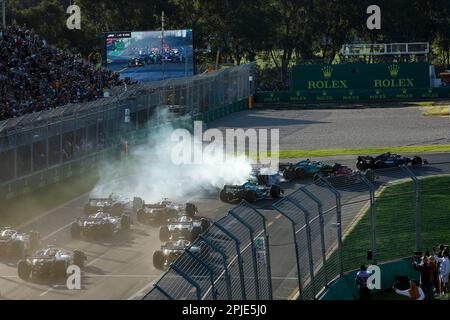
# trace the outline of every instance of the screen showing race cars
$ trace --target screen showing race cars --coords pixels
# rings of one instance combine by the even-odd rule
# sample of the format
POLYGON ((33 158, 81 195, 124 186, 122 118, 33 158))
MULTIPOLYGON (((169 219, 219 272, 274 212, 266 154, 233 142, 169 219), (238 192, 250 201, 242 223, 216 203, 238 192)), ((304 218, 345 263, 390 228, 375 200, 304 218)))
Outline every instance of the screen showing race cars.
POLYGON ((193 54, 192 37, 192 30, 165 30, 164 32, 160 31, 126 32, 114 32, 105 34, 106 44, 107 67, 112 70, 120 73, 122 78, 129 77, 135 80, 144 82, 162 80, 170 78, 192 76, 194 73, 193 54))

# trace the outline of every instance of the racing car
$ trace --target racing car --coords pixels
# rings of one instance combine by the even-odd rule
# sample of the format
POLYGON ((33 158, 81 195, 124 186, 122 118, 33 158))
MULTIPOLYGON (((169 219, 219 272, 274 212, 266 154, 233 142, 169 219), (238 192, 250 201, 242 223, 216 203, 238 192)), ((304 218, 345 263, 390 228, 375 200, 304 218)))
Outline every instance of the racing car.
POLYGON ((318 161, 312 161, 308 159, 293 163, 279 163, 279 171, 282 176, 287 180, 298 179, 303 179, 308 177, 312 177, 319 172, 325 174, 331 173, 336 170, 339 165, 337 164, 331 165, 318 161))
POLYGON ((269 185, 263 185, 257 182, 249 181, 241 185, 225 185, 221 191, 219 196, 221 201, 228 203, 241 202, 239 201, 245 200, 250 203, 256 202, 256 201, 269 198, 278 198, 285 192, 280 186, 276 184, 269 185))
POLYGON ((356 166, 358 170, 364 171, 368 169, 376 169, 396 167, 404 165, 408 165, 419 166, 423 164, 428 164, 428 160, 423 160, 420 156, 415 156, 411 158, 388 152, 375 157, 371 156, 358 156, 356 166))
POLYGON ((23 280, 28 280, 31 278, 40 278, 63 279, 67 277, 67 268, 71 265, 76 265, 81 268, 83 267, 87 257, 82 251, 76 250, 72 252, 67 250, 61 249, 54 246, 47 246, 46 248, 37 251, 33 254, 19 261, 18 266, 18 276, 23 280))
POLYGON ((201 251, 200 247, 196 246, 191 246, 191 242, 187 240, 181 239, 176 241, 168 242, 162 245, 160 250, 155 251, 153 254, 153 264, 156 269, 162 270, 166 270, 170 265, 173 262, 187 249, 193 252, 197 252, 201 251))
POLYGON ((100 211, 107 212, 114 216, 120 216, 127 210, 135 210, 142 207, 143 201, 141 198, 136 197, 131 201, 115 194, 112 194, 105 198, 89 198, 88 203, 84 207, 84 213, 86 216, 94 214, 100 211))
POLYGON ((145 66, 145 62, 144 59, 140 58, 133 58, 131 59, 130 59, 128 63, 128 67, 136 67, 145 66))
POLYGON ((160 228, 159 233, 159 237, 161 242, 165 242, 172 241, 178 239, 183 239, 188 240, 192 242, 196 240, 198 236, 207 230, 210 226, 211 222, 207 218, 199 217, 192 217, 184 215, 172 219, 165 225, 160 228))
POLYGON ((110 214, 100 211, 95 214, 88 217, 82 218, 78 218, 76 221, 72 223, 70 231, 73 238, 80 238, 81 236, 102 237, 108 237, 112 236, 117 233, 121 230, 126 231, 130 229, 131 222, 131 218, 128 214, 124 214, 120 217, 111 216, 110 214))
POLYGON ((31 231, 28 233, 20 233, 12 228, 6 227, 0 227, 0 256, 3 257, 17 258, 21 258, 31 250, 35 250, 39 247, 41 239, 41 235, 35 231, 31 231))
POLYGON ((142 223, 153 225, 160 225, 166 222, 171 219, 183 214, 192 217, 198 212, 197 208, 194 204, 190 203, 186 203, 183 211, 183 206, 167 200, 165 199, 157 203, 149 204, 144 203, 142 208, 137 211, 137 220, 142 223))
MULTIPOLYGON (((316 173, 313 178, 314 183, 318 185, 323 185, 324 183, 323 178, 327 179, 333 186, 339 185, 347 185, 352 183, 356 183, 361 180, 360 175, 360 171, 351 169, 347 166, 342 165, 337 163, 335 163, 333 167, 334 171, 321 174, 323 173, 316 173)), ((371 182, 375 181, 377 177, 373 170, 369 169, 363 173, 366 178, 371 182)))

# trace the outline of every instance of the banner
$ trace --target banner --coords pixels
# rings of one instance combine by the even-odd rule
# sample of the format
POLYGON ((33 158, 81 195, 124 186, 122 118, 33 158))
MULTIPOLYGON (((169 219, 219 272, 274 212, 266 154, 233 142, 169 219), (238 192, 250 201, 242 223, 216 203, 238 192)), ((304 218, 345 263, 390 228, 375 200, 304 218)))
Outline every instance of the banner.
POLYGON ((428 63, 387 63, 371 64, 357 63, 355 64, 319 65, 300 65, 292 67, 292 90, 341 90, 364 89, 399 89, 430 88, 429 66, 428 63))

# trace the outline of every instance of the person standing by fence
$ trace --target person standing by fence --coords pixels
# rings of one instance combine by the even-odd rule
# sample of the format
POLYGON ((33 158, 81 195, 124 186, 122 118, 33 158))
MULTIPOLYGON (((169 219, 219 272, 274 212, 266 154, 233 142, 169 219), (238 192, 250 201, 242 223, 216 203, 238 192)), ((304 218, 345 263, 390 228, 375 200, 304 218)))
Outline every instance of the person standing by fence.
POLYGON ((413 263, 413 268, 418 271, 420 272, 420 285, 425 295, 425 300, 431 300, 432 298, 432 285, 430 277, 430 268, 427 254, 425 254, 422 258, 421 262, 420 264, 416 262, 413 263))
POLYGON ((370 300, 371 298, 371 293, 368 287, 367 286, 367 282, 370 276, 370 275, 367 271, 367 267, 363 265, 361 265, 360 269, 361 270, 357 272, 356 279, 355 279, 359 290, 358 290, 360 298, 360 300, 370 300))

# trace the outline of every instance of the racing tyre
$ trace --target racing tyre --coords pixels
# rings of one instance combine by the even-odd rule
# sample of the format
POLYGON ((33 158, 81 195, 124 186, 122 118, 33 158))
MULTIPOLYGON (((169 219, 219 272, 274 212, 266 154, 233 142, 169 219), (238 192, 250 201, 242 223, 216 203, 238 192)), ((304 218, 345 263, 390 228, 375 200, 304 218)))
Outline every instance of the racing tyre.
POLYGON ((66 261, 62 260, 56 260, 54 264, 54 275, 56 279, 60 280, 65 278, 67 274, 67 266, 66 261))
POLYGON ((203 233, 204 232, 210 227, 210 224, 208 220, 204 218, 203 217, 200 221, 201 225, 201 229, 203 233))
POLYGON ((374 165, 375 165, 375 168, 384 168, 386 167, 385 163, 381 160, 377 160, 374 165))
POLYGON ((367 169, 366 166, 365 162, 361 161, 358 161, 356 165, 357 169, 360 171, 365 171, 367 169))
POLYGON ((129 215, 123 214, 120 221, 121 225, 121 230, 127 231, 130 230, 131 226, 131 218, 129 215))
POLYGON ((244 196, 244 198, 247 202, 252 203, 257 201, 257 195, 256 191, 252 190, 246 190, 244 196))
POLYGON ((423 161, 421 157, 415 156, 412 160, 412 162, 411 162, 413 166, 419 166, 423 164, 423 161))
POLYGON ((230 201, 230 199, 227 192, 225 191, 227 190, 221 190, 220 195, 220 199, 222 202, 229 203, 230 201))
POLYGON ((197 208, 194 204, 190 203, 186 203, 185 208, 185 209, 187 216, 192 217, 194 217, 197 212, 198 212, 197 208))
POLYGON ((29 243, 30 249, 35 249, 39 247, 41 239, 41 236, 39 232, 35 231, 30 231, 29 236, 29 243))
POLYGON ((188 240, 192 243, 193 242, 197 239, 200 234, 202 234, 202 228, 197 226, 193 228, 190 234, 190 236, 188 240))
POLYGON ((10 250, 10 256, 14 258, 21 258, 24 256, 25 250, 24 242, 19 240, 14 240, 11 244, 9 248, 10 250))
POLYGON ((272 197, 273 198, 279 198, 281 195, 281 187, 277 185, 272 185, 270 190, 270 194, 272 197))
POLYGON ((73 253, 73 263, 78 266, 78 267, 83 268, 84 264, 87 259, 87 258, 83 251, 77 250, 76 249, 73 253))
POLYGON ((140 208, 137 212, 137 221, 141 223, 145 223, 145 210, 141 209, 140 208))
POLYGON ((168 242, 170 240, 170 236, 171 236, 170 232, 167 226, 162 226, 160 229, 159 233, 159 237, 161 242, 168 242))
POLYGON ((297 179, 304 179, 306 176, 306 171, 304 169, 300 168, 296 168, 295 170, 295 174, 297 179))
POLYGON ((133 211, 136 212, 140 209, 142 209, 144 205, 144 202, 142 198, 138 197, 134 197, 133 200, 133 211))
POLYGON ((27 281, 31 276, 31 269, 26 260, 20 260, 18 264, 18 275, 20 279, 27 281))
POLYGON ((81 229, 80 225, 76 222, 73 222, 71 226, 71 234, 72 238, 76 239, 81 237, 81 229))
POLYGON ((160 270, 164 270, 165 260, 165 258, 163 252, 160 250, 158 250, 153 253, 153 264, 156 269, 160 270))
POLYGON ((292 170, 285 170, 283 173, 283 177, 287 180, 291 180, 295 178, 296 175, 295 174, 292 170))

